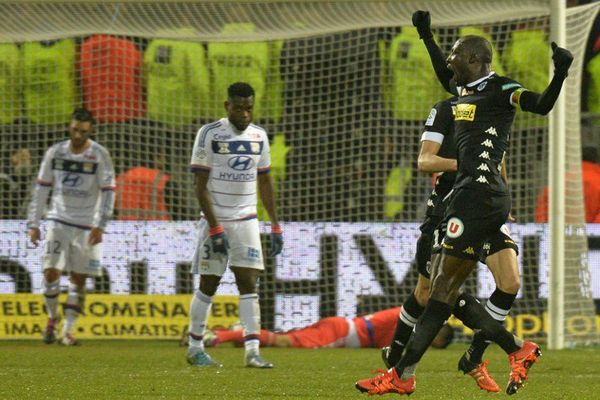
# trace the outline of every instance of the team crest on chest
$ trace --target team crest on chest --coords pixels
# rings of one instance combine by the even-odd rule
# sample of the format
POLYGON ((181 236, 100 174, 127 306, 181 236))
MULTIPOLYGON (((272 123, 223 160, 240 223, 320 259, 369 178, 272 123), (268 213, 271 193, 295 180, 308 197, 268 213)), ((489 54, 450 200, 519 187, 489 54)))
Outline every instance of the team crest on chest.
POLYGON ((254 154, 259 154, 260 152, 260 144, 256 142, 251 142, 250 144, 251 148, 251 152, 254 154))

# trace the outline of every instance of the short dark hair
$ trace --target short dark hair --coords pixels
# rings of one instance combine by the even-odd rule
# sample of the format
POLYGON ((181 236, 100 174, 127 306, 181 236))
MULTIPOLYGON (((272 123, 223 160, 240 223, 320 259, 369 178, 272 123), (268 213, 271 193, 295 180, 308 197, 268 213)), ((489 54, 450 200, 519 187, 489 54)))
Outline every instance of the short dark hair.
POLYGON ((255 95, 254 89, 248 83, 242 82, 236 82, 229 86, 227 91, 229 99, 235 96, 246 98, 250 97, 255 95))
POLYGON ((73 118, 72 119, 83 122, 89 122, 93 125, 95 121, 91 112, 85 108, 84 107, 80 107, 80 108, 75 109, 71 116, 73 118))
POLYGON ((492 46, 490 42, 485 38, 480 36, 472 35, 468 35, 461 38, 463 43, 469 50, 473 54, 477 56, 480 62, 485 63, 492 63, 492 46))
POLYGON ((582 160, 594 163, 598 163, 598 151, 596 147, 588 146, 584 146, 582 149, 582 160))

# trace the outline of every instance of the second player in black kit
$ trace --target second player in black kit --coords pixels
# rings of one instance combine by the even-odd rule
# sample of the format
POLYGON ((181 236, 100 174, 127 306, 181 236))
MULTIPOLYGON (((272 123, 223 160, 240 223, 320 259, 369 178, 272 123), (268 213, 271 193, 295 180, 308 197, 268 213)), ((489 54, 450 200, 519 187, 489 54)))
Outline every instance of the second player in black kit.
MULTIPOLYGON (((430 270, 431 248, 434 241, 434 235, 438 225, 442 222, 447 204, 443 201, 452 189, 456 176, 455 170, 437 174, 434 187, 427 201, 425 220, 420 227, 421 235, 417 244, 417 266, 420 273, 430 279, 430 270)), ((453 108, 456 104, 457 98, 453 97, 435 104, 426 122, 422 140, 442 141, 437 155, 443 158, 456 159, 456 148, 454 138, 453 108)))
POLYGON ((573 59, 569 51, 552 43, 552 57, 555 69, 553 78, 544 92, 540 94, 526 90, 518 83, 491 72, 492 46, 485 38, 478 36, 466 36, 459 39, 453 47, 450 56, 446 59, 434 39, 430 26, 431 22, 429 12, 419 10, 413 14, 413 22, 430 55, 433 66, 440 82, 447 91, 459 97, 455 114, 455 134, 458 152, 458 172, 452 197, 444 218, 446 229, 441 256, 433 266, 431 295, 423 314, 415 326, 414 333, 401 360, 393 368, 374 378, 359 380, 355 385, 358 390, 376 394, 394 393, 411 394, 416 388, 415 372, 416 366, 435 336, 452 313, 464 322, 468 321, 484 332, 488 338, 496 342, 508 355, 511 372, 506 389, 507 394, 516 394, 528 378, 528 371, 541 354, 538 344, 514 337, 494 321, 490 324, 481 319, 477 307, 470 307, 475 301, 471 295, 459 294, 460 287, 474 268, 484 242, 499 233, 510 212, 510 195, 500 173, 502 161, 508 148, 509 133, 517 105, 522 110, 544 115, 551 110, 559 94, 573 59))

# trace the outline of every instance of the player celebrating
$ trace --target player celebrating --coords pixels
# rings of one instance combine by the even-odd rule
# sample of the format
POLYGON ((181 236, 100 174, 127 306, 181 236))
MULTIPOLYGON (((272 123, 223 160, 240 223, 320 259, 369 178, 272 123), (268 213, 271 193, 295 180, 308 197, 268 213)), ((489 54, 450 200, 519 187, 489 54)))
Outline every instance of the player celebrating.
MULTIPOLYGON (((445 214, 446 232, 442 244, 443 249, 438 265, 433 265, 434 275, 430 298, 423 314, 415 326, 415 333, 402 358, 395 367, 375 378, 358 381, 355 386, 360 390, 375 394, 391 393, 410 394, 415 390, 415 372, 416 365, 454 307, 455 315, 486 330, 495 328, 480 320, 471 307, 472 299, 459 293, 459 288, 473 269, 485 241, 498 232, 507 219, 510 209, 510 196, 506 185, 500 174, 501 163, 508 148, 509 131, 513 121, 517 104, 522 110, 544 115, 551 110, 559 94, 573 59, 569 51, 552 44, 555 73, 545 92, 540 94, 529 91, 513 80, 498 76, 489 69, 492 61, 491 44, 480 36, 465 36, 456 42, 449 57, 445 60, 431 33, 429 12, 418 11, 413 14, 413 21, 430 54, 435 71, 442 85, 450 92, 459 96, 455 116, 455 127, 459 168, 452 197, 445 214)), ((536 362, 541 353, 538 345, 531 342, 520 343, 512 335, 497 331, 495 335, 487 337, 498 343, 508 354, 511 372, 506 392, 514 395, 527 379, 529 367, 536 362)))
MULTIPOLYGON (((367 348, 380 347, 390 342, 395 322, 400 311, 400 306, 379 311, 365 316, 357 317, 351 319, 337 316, 324 318, 309 326, 282 333, 261 330, 259 339, 261 346, 304 348, 356 348, 360 347, 367 348)), ((243 342, 243 331, 231 329, 232 330, 214 330, 211 335, 205 335, 204 340, 206 347, 213 347, 228 342, 232 342, 236 344, 243 342)), ((445 348, 450 344, 453 338, 453 328, 446 325, 432 343, 433 348, 445 348)))
MULTIPOLYGON (((425 129, 421 139, 422 144, 418 160, 419 171, 440 173, 436 178, 435 186, 427 202, 426 218, 420 228, 421 234, 417 242, 416 260, 419 278, 414 291, 404 304, 400 312, 393 339, 388 346, 382 348, 382 356, 386 367, 390 368, 400 360, 403 350, 411 335, 416 322, 421 315, 428 300, 430 288, 430 271, 432 247, 435 241, 437 248, 440 241, 433 239, 443 237, 444 232, 438 232, 438 227, 442 221, 447 204, 447 198, 454 184, 457 169, 456 148, 454 141, 454 118, 453 111, 458 99, 455 97, 441 101, 434 105, 425 124, 425 129)), ((497 287, 488 300, 485 308, 491 317, 502 323, 510 310, 520 287, 520 280, 517 261, 518 247, 508 233, 508 228, 504 226, 501 233, 485 244, 481 260, 487 264, 495 279, 497 287)), ((459 369, 475 379, 478 387, 491 392, 498 392, 500 388, 487 371, 487 362, 482 362, 482 356, 488 344, 480 331, 475 334, 471 347, 459 361, 459 369)), ((505 169, 503 167, 503 176, 506 181, 505 169)))
POLYGON ((66 345, 74 345, 78 343, 74 337, 73 332, 77 317, 82 311, 85 298, 85 281, 88 276, 101 276, 101 245, 103 234, 113 210, 115 181, 115 176, 111 159, 107 150, 102 146, 89 138, 93 131, 94 120, 91 113, 82 107, 73 112, 69 128, 70 139, 57 143, 48 149, 42 162, 33 194, 28 217, 28 232, 31 242, 37 247, 41 237, 39 225, 50 191, 52 190, 51 204, 47 217, 49 221, 43 260, 44 276, 43 287, 48 318, 48 322, 43 336, 44 342, 49 343, 56 341, 55 331, 59 317, 58 312, 59 279, 62 271, 69 271, 70 281, 67 300, 64 306, 64 314, 65 318, 59 343, 66 345))
POLYGON ((259 353, 260 315, 258 295, 256 291, 258 274, 264 269, 256 210, 257 199, 256 194, 257 179, 262 201, 271 219, 272 229, 270 255, 275 256, 281 252, 283 244, 282 231, 278 223, 273 186, 269 173, 270 165, 270 149, 266 131, 257 125, 251 124, 254 101, 254 89, 246 83, 238 82, 228 87, 228 98, 224 105, 228 117, 202 127, 198 132, 194 145, 191 167, 195 175, 195 185, 196 193, 203 215, 199 228, 199 242, 192 264, 193 272, 200 273, 200 285, 192 299, 190 309, 189 345, 187 359, 190 364, 196 366, 220 366, 204 351, 203 336, 212 300, 228 262, 234 274, 240 295, 239 314, 244 331, 245 366, 257 368, 272 368, 273 364, 264 360, 259 353))

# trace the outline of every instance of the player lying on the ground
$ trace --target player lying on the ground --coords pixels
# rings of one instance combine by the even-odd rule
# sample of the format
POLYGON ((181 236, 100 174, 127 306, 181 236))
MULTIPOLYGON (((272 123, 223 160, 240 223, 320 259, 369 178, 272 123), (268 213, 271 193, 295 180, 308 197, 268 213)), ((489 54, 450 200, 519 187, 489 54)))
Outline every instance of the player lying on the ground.
POLYGON ((460 38, 454 45, 450 55, 446 60, 431 33, 429 12, 418 11, 413 14, 413 21, 430 54, 435 71, 442 85, 451 93, 459 96, 455 114, 455 133, 458 152, 458 172, 452 195, 444 217, 447 228, 442 244, 442 254, 432 266, 432 287, 430 297, 422 316, 416 323, 413 337, 409 342, 402 358, 393 368, 374 378, 359 380, 355 385, 358 390, 372 394, 398 393, 411 394, 415 389, 415 372, 417 365, 433 339, 452 313, 470 328, 482 329, 487 338, 497 343, 508 354, 511 371, 506 390, 508 394, 516 393, 528 378, 528 370, 541 354, 539 346, 531 342, 524 342, 512 335, 484 312, 473 306, 479 303, 471 296, 459 293, 460 287, 474 268, 484 243, 499 232, 509 216, 511 199, 508 189, 500 173, 502 161, 508 149, 509 133, 518 106, 524 111, 545 115, 551 110, 559 94, 573 59, 569 51, 552 44, 552 57, 555 69, 552 80, 542 95, 529 91, 511 79, 497 76, 491 69, 492 57, 491 44, 483 37, 470 35, 460 38))
MULTIPOLYGON (((364 316, 350 319, 342 317, 330 317, 324 318, 313 324, 304 328, 280 333, 262 329, 259 336, 260 346, 306 348, 333 348, 340 347, 353 348, 364 347, 379 348, 389 343, 393 333, 393 329, 400 311, 400 307, 395 307, 364 316)), ((204 338, 205 347, 213 347, 227 342, 231 342, 242 345, 244 336, 241 330, 228 329, 230 330, 215 330, 210 333, 205 333, 204 338)), ((439 348, 446 348, 453 340, 454 330, 447 324, 432 342, 432 347, 439 348)))

